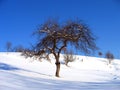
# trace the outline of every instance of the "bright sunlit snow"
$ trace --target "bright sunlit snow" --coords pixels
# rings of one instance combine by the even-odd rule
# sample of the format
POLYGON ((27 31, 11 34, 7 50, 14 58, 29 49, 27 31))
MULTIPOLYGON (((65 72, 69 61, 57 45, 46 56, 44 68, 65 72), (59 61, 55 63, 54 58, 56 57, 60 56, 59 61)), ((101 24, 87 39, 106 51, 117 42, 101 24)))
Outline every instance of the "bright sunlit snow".
POLYGON ((0 90, 120 90, 120 60, 113 60, 112 64, 110 65, 108 64, 108 60, 103 58, 90 57, 84 56, 76 56, 76 60, 74 62, 70 62, 68 67, 65 65, 62 57, 60 58, 61 64, 60 78, 58 78, 54 76, 56 68, 55 64, 55 60, 53 56, 49 57, 51 58, 51 62, 49 62, 45 60, 39 61, 28 58, 26 59, 18 53, 0 53, 0 90))

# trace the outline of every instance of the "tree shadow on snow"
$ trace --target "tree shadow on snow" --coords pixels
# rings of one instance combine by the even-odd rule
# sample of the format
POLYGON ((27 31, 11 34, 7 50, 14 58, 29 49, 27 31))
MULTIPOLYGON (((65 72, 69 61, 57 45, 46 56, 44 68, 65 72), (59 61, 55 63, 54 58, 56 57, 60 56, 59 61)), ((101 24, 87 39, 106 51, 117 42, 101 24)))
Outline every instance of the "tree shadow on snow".
POLYGON ((0 70, 19 70, 19 68, 17 68, 8 64, 2 63, 0 63, 0 70))
POLYGON ((21 69, 23 68, 18 68, 8 64, 2 63, 0 63, 0 70, 5 70, 10 71, 17 70, 21 70, 29 73, 33 73, 41 75, 46 76, 52 77, 52 75, 49 75, 42 73, 29 70, 21 69))

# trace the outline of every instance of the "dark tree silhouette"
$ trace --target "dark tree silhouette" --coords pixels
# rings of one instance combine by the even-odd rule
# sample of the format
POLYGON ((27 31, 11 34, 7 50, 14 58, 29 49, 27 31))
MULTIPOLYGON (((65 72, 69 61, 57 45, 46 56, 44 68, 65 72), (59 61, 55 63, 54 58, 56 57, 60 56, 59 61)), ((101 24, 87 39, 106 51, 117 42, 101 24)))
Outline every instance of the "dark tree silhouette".
POLYGON ((108 64, 112 64, 111 63, 114 59, 114 55, 110 52, 108 51, 105 56, 108 60, 108 64))
POLYGON ((95 42, 95 38, 92 33, 88 26, 80 21, 81 20, 69 20, 65 22, 61 23, 60 24, 57 20, 51 19, 52 20, 48 20, 41 25, 36 32, 33 33, 39 37, 37 39, 38 41, 34 48, 34 54, 32 55, 41 55, 39 56, 46 55, 48 58, 49 54, 53 54, 55 58, 56 62, 55 61, 56 67, 56 71, 55 76, 58 77, 59 77, 60 67, 60 62, 59 60, 60 54, 64 49, 65 47, 66 49, 69 45, 74 46, 74 48, 81 51, 81 52, 90 53, 92 51, 96 50, 97 48, 95 42))
POLYGON ((13 48, 15 49, 12 51, 17 52, 24 52, 25 48, 21 45, 19 45, 13 48))
POLYGON ((6 44, 6 48, 7 52, 10 52, 12 49, 12 43, 8 41, 6 44))
POLYGON ((102 52, 98 52, 98 54, 101 58, 102 54, 103 56, 102 52))

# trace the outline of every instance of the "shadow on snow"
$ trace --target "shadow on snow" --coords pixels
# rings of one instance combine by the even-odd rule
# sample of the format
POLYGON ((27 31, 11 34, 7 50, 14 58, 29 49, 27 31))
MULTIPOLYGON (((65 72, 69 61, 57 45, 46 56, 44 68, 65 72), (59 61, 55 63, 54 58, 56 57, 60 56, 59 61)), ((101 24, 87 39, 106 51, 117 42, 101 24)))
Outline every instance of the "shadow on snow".
MULTIPOLYGON (((77 90, 120 90, 119 87, 120 89, 120 81, 116 81, 115 79, 115 81, 105 82, 97 83, 85 82, 69 81, 59 80, 55 79, 57 80, 47 79, 37 78, 22 76, 24 75, 14 74, 9 72, 1 72, 1 74, 3 73, 3 75, 1 79, 4 79, 0 81, 2 82, 6 82, 2 84, 1 83, 0 88, 2 90, 7 90, 5 89, 14 90, 12 89, 16 90, 20 90, 23 89, 24 86, 24 89, 29 90, 27 89, 32 90, 40 90, 40 87, 43 90, 49 90, 51 88, 53 90, 74 90, 72 89, 77 90), (10 83, 6 81, 16 81, 11 83, 10 83), (6 83, 10 85, 8 86, 6 86, 6 83), (13 78, 9 78, 10 75, 13 78), (16 88, 18 87, 22 89, 20 89, 16 88), (5 79, 3 78, 7 78, 7 80, 5 79)), ((2 63, 0 63, 0 70, 24 70, 22 69, 18 68, 8 64, 2 63)), ((32 72, 34 71, 25 70, 23 71, 32 72)), ((38 74, 45 75, 47 74, 38 73, 38 74)), ((36 73, 38 72, 33 72, 35 73, 36 73)), ((51 75, 46 75, 49 76, 51 75)))
POLYGON ((19 70, 19 68, 17 68, 8 64, 2 63, 0 63, 0 70, 19 70))
POLYGON ((15 67, 11 65, 3 63, 0 63, 0 70, 6 70, 11 71, 16 70, 20 70, 28 72, 35 73, 41 75, 52 77, 52 75, 48 75, 43 73, 33 71, 27 70, 20 68, 15 67))

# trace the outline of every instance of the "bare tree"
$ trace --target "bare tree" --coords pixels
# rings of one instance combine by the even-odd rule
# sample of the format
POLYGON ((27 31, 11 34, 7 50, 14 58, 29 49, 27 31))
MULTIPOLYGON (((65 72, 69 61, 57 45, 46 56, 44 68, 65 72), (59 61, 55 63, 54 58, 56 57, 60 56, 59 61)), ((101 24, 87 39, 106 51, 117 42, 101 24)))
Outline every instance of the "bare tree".
POLYGON ((12 49, 12 43, 11 42, 7 42, 6 44, 6 48, 7 52, 10 52, 12 49))
POLYGON ((18 52, 22 52, 26 49, 21 45, 19 45, 15 47, 13 51, 18 52))
POLYGON ((82 51, 80 52, 91 53, 89 52, 93 51, 97 49, 95 42, 95 39, 91 31, 88 26, 84 24, 79 20, 70 20, 63 23, 59 23, 57 20, 51 19, 52 20, 48 20, 41 25, 36 32, 33 33, 38 36, 37 40, 38 40, 37 44, 35 45, 34 50, 35 53, 32 55, 36 55, 37 54, 41 56, 41 55, 45 54, 47 58, 47 56, 51 55, 49 54, 53 54, 55 58, 56 62, 55 61, 56 67, 56 71, 55 76, 58 77, 59 77, 60 67, 60 62, 59 60, 60 54, 63 50, 65 48, 69 46, 70 45, 76 48, 76 49, 82 51))
POLYGON ((65 62, 65 65, 68 66, 68 63, 71 62, 75 61, 76 58, 74 54, 73 56, 73 51, 65 51, 65 53, 63 57, 65 62))
POLYGON ((108 51, 105 56, 108 60, 108 64, 112 64, 111 63, 114 59, 114 55, 110 52, 108 51))
POLYGON ((48 55, 44 54, 42 55, 38 55, 40 54, 35 52, 35 51, 29 49, 26 49, 22 50, 21 56, 25 56, 23 57, 28 58, 29 57, 34 59, 35 60, 43 61, 40 59, 44 59, 42 58, 46 59, 46 57, 48 61, 51 62, 51 61, 48 55))
POLYGON ((100 57, 104 54, 102 52, 98 52, 98 54, 100 57))

